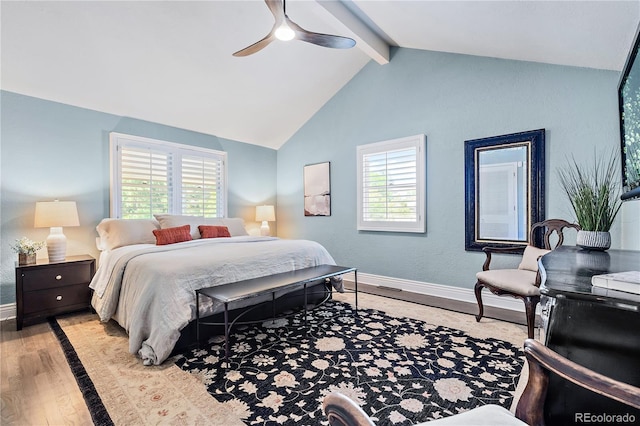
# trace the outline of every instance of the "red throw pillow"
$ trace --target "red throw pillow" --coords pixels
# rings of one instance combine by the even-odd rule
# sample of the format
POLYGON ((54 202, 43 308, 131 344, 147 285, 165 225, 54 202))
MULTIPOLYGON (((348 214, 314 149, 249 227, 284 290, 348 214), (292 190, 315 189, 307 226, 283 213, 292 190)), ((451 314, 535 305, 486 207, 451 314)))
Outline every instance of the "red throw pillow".
POLYGON ((228 227, 224 226, 200 225, 198 227, 200 234, 202 238, 212 238, 227 237, 231 237, 228 227))
POLYGON ((152 231, 155 236, 157 245, 164 245, 193 240, 190 233, 190 225, 187 224, 183 226, 161 229, 152 231))

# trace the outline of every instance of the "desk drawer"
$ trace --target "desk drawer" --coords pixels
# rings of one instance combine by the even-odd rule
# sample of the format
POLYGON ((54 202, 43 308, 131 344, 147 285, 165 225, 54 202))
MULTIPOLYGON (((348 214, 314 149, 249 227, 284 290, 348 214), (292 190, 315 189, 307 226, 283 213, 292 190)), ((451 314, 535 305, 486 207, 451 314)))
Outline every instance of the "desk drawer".
POLYGON ((78 305, 83 305, 88 307, 90 303, 91 293, 87 283, 76 285, 70 285, 43 290, 34 291, 24 295, 24 314, 26 315, 38 312, 48 311, 52 313, 64 311, 68 307, 78 305))
POLYGON ((23 271, 22 283, 24 292, 48 289, 54 287, 68 286, 78 284, 88 284, 91 280, 91 261, 84 263, 74 263, 51 267, 23 271))

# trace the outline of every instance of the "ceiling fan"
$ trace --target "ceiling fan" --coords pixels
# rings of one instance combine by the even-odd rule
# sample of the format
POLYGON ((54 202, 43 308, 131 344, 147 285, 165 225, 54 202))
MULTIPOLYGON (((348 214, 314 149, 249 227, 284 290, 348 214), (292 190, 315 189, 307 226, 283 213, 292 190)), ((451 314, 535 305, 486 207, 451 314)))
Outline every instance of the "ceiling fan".
POLYGON ((240 57, 248 56, 261 50, 276 39, 284 41, 295 39, 318 45, 323 47, 344 49, 353 47, 356 43, 353 39, 347 37, 317 33, 306 30, 301 27, 294 22, 287 16, 285 0, 264 0, 275 18, 275 22, 269 34, 257 42, 232 54, 233 56, 240 57))

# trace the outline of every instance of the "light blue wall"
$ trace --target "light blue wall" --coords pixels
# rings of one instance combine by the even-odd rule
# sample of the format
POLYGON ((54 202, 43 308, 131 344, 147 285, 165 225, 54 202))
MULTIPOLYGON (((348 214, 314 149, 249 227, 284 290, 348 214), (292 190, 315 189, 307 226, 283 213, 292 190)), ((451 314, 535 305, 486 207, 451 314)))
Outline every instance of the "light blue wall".
MULTIPOLYGON (((358 267, 361 272, 406 279, 469 288, 475 283, 475 275, 484 261, 484 254, 464 251, 464 141, 468 140, 542 128, 546 129, 546 187, 547 216, 574 220, 568 203, 557 182, 556 169, 573 153, 578 161, 591 161, 594 151, 620 149, 616 92, 619 73, 615 72, 406 49, 394 49, 390 64, 382 66, 371 61, 278 151, 278 235, 282 237, 314 239, 325 245, 338 263, 358 267), (427 135, 427 234, 404 234, 361 232, 356 231, 356 145, 419 134, 427 135), (303 217, 302 171, 304 164, 331 161, 332 217, 303 217)), ((496 266, 513 265, 516 261, 511 255, 494 260, 496 266)), ((620 247, 620 229, 616 224, 612 230, 613 246, 620 247)), ((575 235, 571 235, 567 242, 575 242, 575 235)))
POLYGON ((18 256, 9 248, 16 238, 26 236, 35 240, 44 240, 50 230, 33 228, 35 202, 56 199, 73 200, 77 202, 81 226, 63 230, 68 239, 68 255, 87 253, 97 256, 95 227, 102 218, 109 216, 109 135, 112 131, 221 150, 228 152, 229 203, 228 216, 243 217, 249 226, 259 226, 255 221, 255 204, 275 204, 277 155, 275 150, 139 120, 108 114, 2 91, 1 95, 1 179, 0 232, 0 304, 15 302, 15 286, 14 263, 18 256))
MULTIPOLYGON (((573 153, 578 161, 590 161, 595 150, 619 149, 616 88, 620 73, 613 72, 396 48, 388 65, 369 64, 278 151, 157 124, 88 110, 1 91, 1 100, 0 304, 14 302, 14 254, 8 246, 21 236, 43 241, 49 230, 33 228, 34 201, 58 198, 78 201, 81 227, 65 229, 71 254, 90 253, 97 256, 94 241, 96 224, 109 214, 109 171, 108 134, 113 131, 225 150, 229 156, 229 215, 243 217, 249 226, 259 226, 253 221, 254 205, 277 201, 277 236, 317 240, 327 247, 338 263, 357 266, 361 272, 462 287, 473 287, 475 273, 483 262, 483 254, 464 252, 464 140, 546 128, 547 216, 573 219, 568 202, 557 184, 556 169, 573 153), (356 145, 418 134, 427 134, 427 234, 405 234, 362 232, 356 231, 356 145), (303 165, 331 161, 332 217, 304 217, 302 183, 303 165)), ((613 247, 619 247, 621 232, 618 219, 612 230, 613 247)), ((496 258, 496 266, 514 264, 513 257, 496 258)), ((639 220, 636 213, 627 223, 639 220)))

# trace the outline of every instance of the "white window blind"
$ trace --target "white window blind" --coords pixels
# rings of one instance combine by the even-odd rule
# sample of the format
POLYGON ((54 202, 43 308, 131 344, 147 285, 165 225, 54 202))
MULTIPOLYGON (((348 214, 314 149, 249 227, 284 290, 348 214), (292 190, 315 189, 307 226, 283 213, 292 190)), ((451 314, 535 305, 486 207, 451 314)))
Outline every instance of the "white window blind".
POLYGON ((141 218, 151 218, 155 214, 165 213, 212 217, 225 217, 227 209, 226 200, 226 153, 218 151, 116 133, 111 133, 111 217, 130 219, 141 218))
POLYGON ((222 175, 223 163, 221 159, 215 159, 192 156, 182 156, 182 214, 195 216, 216 217, 221 209, 220 203, 223 179, 222 175))
POLYGON ((171 155, 165 152, 149 149, 130 147, 120 147, 120 160, 121 204, 120 208, 123 218, 137 219, 152 217, 153 212, 167 212, 171 210, 171 155))
POLYGON ((425 232, 425 155, 425 135, 419 135, 411 137, 358 146, 358 230, 409 232, 425 232))

